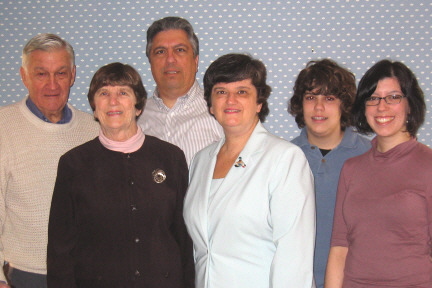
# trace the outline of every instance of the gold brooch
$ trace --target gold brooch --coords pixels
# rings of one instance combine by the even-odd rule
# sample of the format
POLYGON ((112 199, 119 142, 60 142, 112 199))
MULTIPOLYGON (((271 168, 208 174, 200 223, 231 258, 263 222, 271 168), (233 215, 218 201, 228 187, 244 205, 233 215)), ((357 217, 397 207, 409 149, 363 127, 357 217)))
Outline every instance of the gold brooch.
POLYGON ((164 171, 160 169, 157 169, 152 172, 153 180, 157 183, 161 183, 166 180, 166 175, 164 171))

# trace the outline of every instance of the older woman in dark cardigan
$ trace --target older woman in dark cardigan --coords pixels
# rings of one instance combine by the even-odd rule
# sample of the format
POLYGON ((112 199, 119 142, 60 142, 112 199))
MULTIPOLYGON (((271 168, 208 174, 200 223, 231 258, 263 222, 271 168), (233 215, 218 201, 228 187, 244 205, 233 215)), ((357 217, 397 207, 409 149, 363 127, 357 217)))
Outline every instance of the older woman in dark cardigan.
POLYGON ((176 146, 144 134, 135 122, 142 112, 147 94, 137 71, 130 66, 119 63, 111 63, 99 69, 91 81, 88 97, 96 119, 101 127, 99 137, 76 148, 63 155, 59 162, 58 173, 52 202, 49 227, 48 260, 48 287, 67 288, 131 287, 178 288, 194 287, 194 272, 191 241, 187 233, 182 215, 183 201, 188 179, 188 171, 184 153, 176 146))

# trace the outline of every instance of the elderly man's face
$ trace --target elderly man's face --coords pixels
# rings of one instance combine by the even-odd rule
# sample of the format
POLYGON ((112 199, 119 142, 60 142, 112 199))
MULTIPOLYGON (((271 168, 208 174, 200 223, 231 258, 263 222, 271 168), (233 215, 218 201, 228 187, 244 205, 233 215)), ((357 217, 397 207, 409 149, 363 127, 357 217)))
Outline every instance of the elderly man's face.
POLYGON ((55 123, 62 119, 62 111, 68 100, 70 89, 74 82, 75 78, 75 68, 72 64, 70 56, 64 48, 51 51, 47 51, 37 50, 28 55, 27 67, 21 67, 20 72, 23 82, 29 92, 29 96, 37 107, 51 122, 55 123))
POLYGON ((198 67, 198 56, 194 56, 193 49, 185 31, 181 30, 169 30, 160 32, 154 37, 149 57, 152 73, 157 85, 159 93, 161 98, 168 97, 172 98, 182 96, 188 92, 195 80, 198 67))

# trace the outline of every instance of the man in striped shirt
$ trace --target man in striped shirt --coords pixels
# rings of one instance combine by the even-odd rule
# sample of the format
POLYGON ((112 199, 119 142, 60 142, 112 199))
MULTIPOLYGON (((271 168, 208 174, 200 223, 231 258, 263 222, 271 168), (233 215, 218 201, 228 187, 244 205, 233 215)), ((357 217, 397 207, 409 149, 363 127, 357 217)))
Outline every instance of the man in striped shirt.
POLYGON ((221 138, 223 134, 222 128, 210 113, 203 97, 203 91, 196 79, 196 74, 198 70, 199 54, 199 42, 190 23, 186 20, 178 17, 167 17, 154 22, 147 31, 147 39, 146 54, 150 62, 152 74, 157 86, 153 96, 148 99, 143 113, 138 122, 145 134, 154 136, 178 146, 184 151, 189 165, 196 152, 221 138))

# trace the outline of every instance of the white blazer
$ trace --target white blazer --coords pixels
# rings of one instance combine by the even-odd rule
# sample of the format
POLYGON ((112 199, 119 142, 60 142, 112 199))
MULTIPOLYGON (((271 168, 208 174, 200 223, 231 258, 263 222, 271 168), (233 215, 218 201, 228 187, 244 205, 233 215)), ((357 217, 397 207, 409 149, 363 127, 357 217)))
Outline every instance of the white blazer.
POLYGON ((190 169, 190 184, 185 198, 184 211, 185 222, 194 244, 194 252, 196 275, 196 288, 225 288, 229 287, 244 288, 314 287, 313 274, 313 259, 315 231, 315 206, 313 177, 306 158, 299 147, 269 133, 259 122, 240 155, 246 167, 232 167, 209 203, 209 194, 217 155, 225 139, 219 141, 200 151, 193 160, 190 169))

